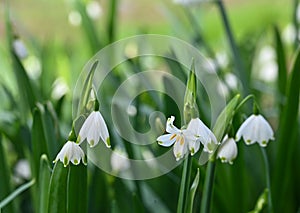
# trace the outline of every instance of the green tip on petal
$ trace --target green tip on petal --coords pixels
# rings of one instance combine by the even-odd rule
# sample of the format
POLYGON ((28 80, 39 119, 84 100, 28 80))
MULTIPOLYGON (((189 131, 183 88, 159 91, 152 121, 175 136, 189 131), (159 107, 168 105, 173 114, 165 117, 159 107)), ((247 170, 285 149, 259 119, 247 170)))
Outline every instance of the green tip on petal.
POLYGON ((162 141, 158 141, 159 146, 160 145, 164 143, 162 141))
POLYGON ((192 156, 193 154, 194 156, 195 152, 194 148, 191 148, 190 150, 192 156))
POLYGON ((78 143, 79 145, 81 138, 79 135, 76 141, 77 145, 78 143))
POLYGON ((110 142, 110 138, 108 137, 106 140, 106 144, 109 149, 111 146, 110 142))
POLYGON ((74 164, 77 165, 79 164, 79 161, 76 159, 74 159, 74 164))
POLYGON ((250 144, 251 142, 251 140, 249 139, 245 141, 247 142, 245 143, 250 144))
POLYGON ((267 141, 262 141, 263 146, 264 145, 267 145, 267 141))
POLYGON ((92 147, 94 146, 94 140, 91 140, 89 143, 91 148, 92 147))
POLYGON ((64 158, 64 162, 63 163, 65 168, 68 164, 70 162, 68 161, 68 157, 66 155, 64 158))

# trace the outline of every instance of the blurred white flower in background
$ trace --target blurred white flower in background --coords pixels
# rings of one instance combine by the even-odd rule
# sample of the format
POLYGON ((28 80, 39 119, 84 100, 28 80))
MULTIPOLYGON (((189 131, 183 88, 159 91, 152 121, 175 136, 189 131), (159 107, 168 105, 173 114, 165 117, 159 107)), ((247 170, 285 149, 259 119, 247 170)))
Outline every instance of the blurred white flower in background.
POLYGON ((242 137, 244 141, 247 145, 255 144, 253 143, 258 142, 261 147, 263 147, 267 146, 269 140, 274 140, 274 133, 270 125, 265 119, 262 115, 257 115, 253 114, 245 120, 242 124, 238 130, 236 134, 236 141, 239 141, 242 137))
POLYGON ((227 163, 232 164, 234 159, 237 157, 238 151, 236 143, 234 139, 229 137, 226 135, 223 140, 219 148, 218 149, 217 158, 219 158, 220 159, 222 163, 227 163))
POLYGON ((133 105, 129 105, 127 108, 127 114, 132 117, 136 115, 137 113, 137 108, 133 105))
POLYGON ((101 17, 101 16, 103 12, 103 11, 100 4, 98 3, 100 2, 95 1, 91 1, 87 3, 86 7, 86 11, 88 15, 91 19, 95 20, 101 17))
POLYGON ((227 54, 225 53, 227 52, 217 52, 215 56, 218 66, 220 66, 220 68, 224 68, 223 69, 227 67, 229 64, 229 59, 227 54))
POLYGON ((189 6, 196 5, 200 3, 206 2, 210 2, 212 0, 174 0, 174 3, 183 5, 184 6, 189 6))
POLYGON ((23 64, 27 73, 31 79, 38 79, 40 76, 42 71, 42 67, 40 59, 33 55, 29 55, 23 62, 23 64))
POLYGON ((111 162, 112 172, 115 173, 119 173, 128 170, 130 167, 130 163, 128 157, 128 156, 125 150, 121 149, 120 147, 116 147, 112 153, 111 158, 111 162))
POLYGON ((63 96, 69 91, 69 87, 68 86, 64 80, 63 78, 59 78, 55 80, 53 84, 53 88, 52 90, 51 97, 56 100, 60 99, 63 96))
POLYGON ((17 39, 14 40, 12 46, 13 44, 13 49, 17 56, 21 59, 23 59, 27 57, 28 56, 28 52, 26 47, 23 41, 22 40, 17 38, 17 39))
POLYGON ((267 45, 263 47, 262 47, 260 51, 259 51, 257 63, 257 72, 254 72, 254 74, 258 72, 258 77, 259 79, 267 82, 271 82, 275 81, 277 77, 278 67, 276 60, 276 54, 274 48, 271 46, 267 45))
POLYGON ((218 93, 223 96, 227 97, 229 94, 229 90, 227 86, 223 81, 219 80, 217 83, 216 88, 218 93))
POLYGON ((73 10, 69 13, 68 18, 68 20, 71 25, 74 26, 80 26, 81 24, 82 19, 81 14, 77 11, 73 10))
POLYGON ((232 90, 237 90, 238 86, 238 78, 232 73, 227 73, 224 75, 224 79, 228 87, 232 90))
POLYGON ((289 24, 283 29, 282 36, 283 42, 287 43, 288 44, 293 44, 294 40, 295 42, 296 34, 296 30, 293 24, 289 24))
POLYGON ((20 159, 16 164, 14 170, 14 179, 17 184, 19 184, 23 182, 25 180, 29 180, 31 177, 31 171, 29 163, 27 159, 20 159))
POLYGON ((58 154, 56 158, 53 162, 56 163, 59 159, 64 165, 65 168, 69 163, 71 161, 74 165, 78 165, 82 159, 82 161, 85 165, 86 164, 83 150, 81 148, 78 144, 72 141, 67 141, 64 145, 61 150, 58 154))

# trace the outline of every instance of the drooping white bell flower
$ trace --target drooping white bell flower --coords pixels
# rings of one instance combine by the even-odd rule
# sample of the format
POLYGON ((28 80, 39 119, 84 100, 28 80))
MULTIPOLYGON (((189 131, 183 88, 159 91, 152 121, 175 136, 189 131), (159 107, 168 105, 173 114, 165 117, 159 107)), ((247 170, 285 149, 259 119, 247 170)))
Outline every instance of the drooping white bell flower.
POLYGON ((236 143, 234 139, 233 138, 229 138, 228 135, 226 135, 223 140, 218 150, 217 157, 218 158, 220 159, 222 163, 227 163, 232 164, 234 159, 237 157, 238 151, 236 143))
POLYGON ((86 138, 91 148, 97 145, 100 139, 104 142, 107 147, 109 148, 111 147, 110 142, 110 140, 108 130, 105 122, 100 112, 98 111, 93 111, 87 118, 83 124, 79 132, 77 142, 82 143, 86 138))
POLYGON ((67 143, 65 143, 61 150, 58 154, 56 158, 53 162, 56 163, 59 159, 64 165, 65 168, 69 163, 71 161, 74 165, 78 165, 82 158, 83 163, 86 164, 83 150, 81 148, 78 144, 72 141, 67 141, 67 143))
POLYGON ((177 128, 177 127, 173 125, 175 118, 174 116, 170 116, 172 117, 168 118, 166 126, 166 132, 169 134, 165 134, 157 138, 158 144, 163 146, 168 147, 174 144, 173 151, 173 152, 177 162, 179 160, 186 154, 188 150, 187 147, 188 139, 188 135, 186 135, 186 131, 185 129, 181 130, 177 128))
POLYGON ((196 119, 191 119, 187 129, 194 139, 196 139, 196 143, 200 145, 198 142, 202 142, 200 143, 204 146, 203 151, 210 153, 212 153, 215 149, 217 146, 218 142, 215 136, 211 130, 198 118, 194 118, 196 119))
POLYGON ((244 121, 238 130, 236 134, 236 140, 239 141, 242 137, 246 144, 249 145, 254 144, 252 143, 258 142, 261 147, 263 147, 267 146, 269 140, 274 140, 274 133, 270 125, 265 119, 262 115, 258 115, 252 114, 251 116, 244 121))
POLYGON ((192 156, 199 150, 201 142, 204 146, 204 151, 208 152, 212 152, 215 144, 217 144, 217 140, 213 134, 203 123, 199 118, 191 119, 186 129, 178 129, 175 125, 174 127, 173 123, 176 117, 172 116, 167 120, 166 129, 167 134, 162 135, 157 138, 158 144, 163 146, 168 147, 174 144, 173 150, 175 157, 177 161, 184 157, 184 156, 189 150, 192 156))

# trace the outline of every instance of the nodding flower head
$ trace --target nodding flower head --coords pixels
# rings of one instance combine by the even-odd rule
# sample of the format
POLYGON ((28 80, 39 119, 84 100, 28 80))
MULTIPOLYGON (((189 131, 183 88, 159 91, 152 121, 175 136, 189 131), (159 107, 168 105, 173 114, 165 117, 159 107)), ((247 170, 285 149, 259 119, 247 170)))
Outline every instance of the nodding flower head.
POLYGON ((262 115, 258 115, 252 114, 251 116, 244 121, 238 130, 236 134, 236 140, 238 141, 242 138, 243 138, 246 144, 250 145, 256 142, 260 144, 259 145, 263 147, 267 146, 269 140, 274 140, 274 133, 270 125, 265 119, 262 115))

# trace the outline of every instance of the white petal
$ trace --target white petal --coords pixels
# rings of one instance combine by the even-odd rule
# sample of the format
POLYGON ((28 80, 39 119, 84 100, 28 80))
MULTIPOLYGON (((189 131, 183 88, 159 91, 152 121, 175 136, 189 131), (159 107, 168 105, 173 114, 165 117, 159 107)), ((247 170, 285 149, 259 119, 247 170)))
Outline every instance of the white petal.
POLYGON ((184 157, 184 156, 187 152, 187 145, 185 141, 183 136, 177 135, 176 141, 173 148, 173 152, 176 159, 176 161, 177 161, 184 157))
POLYGON ((97 145, 99 141, 100 137, 99 130, 100 129, 96 127, 98 126, 92 126, 89 131, 87 137, 87 142, 89 143, 90 147, 93 147, 97 145))
POLYGON ((261 146, 265 147, 267 145, 268 141, 274 139, 274 134, 272 129, 268 122, 267 122, 263 116, 259 115, 251 115, 241 126, 238 131, 236 135, 236 139, 238 140, 242 137, 247 145, 254 144, 252 143, 258 142, 261 146))
POLYGON ((70 141, 67 141, 64 145, 60 152, 58 154, 54 162, 56 162, 59 160, 64 163, 65 168, 69 163, 70 161, 75 165, 79 164, 81 159, 84 159, 84 153, 80 146, 74 142, 70 141))
POLYGON ((217 144, 218 144, 217 140, 215 136, 209 128, 198 118, 194 119, 192 119, 188 125, 187 130, 188 132, 192 133, 197 140, 201 142, 204 146, 204 151, 210 152, 210 153, 215 149, 217 144))
POLYGON ((188 142, 188 146, 192 157, 195 153, 197 153, 200 147, 200 142, 196 140, 192 140, 188 142))
POLYGON ((172 145, 176 140, 176 136, 178 135, 174 134, 166 134, 161 136, 160 136, 157 138, 158 144, 163 146, 168 147, 172 145))
POLYGON ((226 135, 223 140, 223 141, 218 150, 217 158, 220 158, 223 164, 224 163, 228 163, 232 164, 233 160, 236 158, 238 151, 236 143, 233 138, 228 138, 228 136, 226 135))
POLYGON ((258 129, 259 133, 258 135, 257 142, 261 145, 259 146, 265 147, 267 144, 269 140, 273 140, 274 138, 274 133, 271 127, 267 121, 265 120, 263 116, 259 115, 258 114, 257 121, 259 127, 258 129))
POLYGON ((96 112, 93 111, 87 118, 83 124, 79 132, 79 137, 78 135, 79 140, 79 144, 81 143, 87 138, 90 128, 93 126, 94 116, 96 112))
POLYGON ((96 112, 96 114, 95 121, 97 118, 97 122, 99 123, 100 136, 102 140, 109 149, 111 146, 109 142, 109 134, 107 126, 103 117, 102 116, 100 112, 96 112))
POLYGON ((166 126, 166 132, 171 133, 179 133, 180 131, 177 127, 173 125, 173 123, 175 119, 175 118, 174 116, 170 116, 172 117, 168 118, 166 126))

